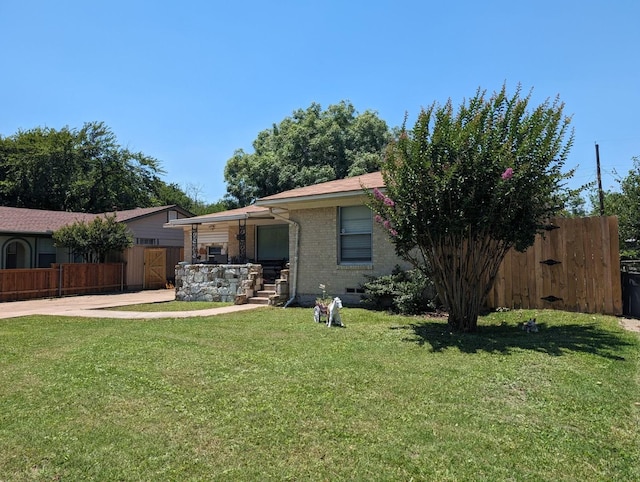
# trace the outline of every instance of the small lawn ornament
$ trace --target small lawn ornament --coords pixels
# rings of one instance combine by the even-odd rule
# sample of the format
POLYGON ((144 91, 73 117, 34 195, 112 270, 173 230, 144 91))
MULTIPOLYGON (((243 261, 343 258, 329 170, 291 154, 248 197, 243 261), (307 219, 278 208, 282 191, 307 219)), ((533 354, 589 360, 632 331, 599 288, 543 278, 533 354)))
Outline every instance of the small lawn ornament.
POLYGON ((341 318, 340 311, 342 308, 342 302, 339 297, 335 297, 329 305, 328 307, 327 326, 330 327, 333 325, 339 326, 343 326, 341 318))
POLYGON ((522 329, 528 333, 537 332, 538 332, 538 326, 536 323, 536 318, 532 318, 527 321, 527 322, 523 323, 522 329))
POLYGON ((322 322, 323 317, 327 317, 328 320, 328 305, 326 305, 322 303, 316 302, 316 304, 314 308, 314 320, 317 324, 318 323, 322 322))

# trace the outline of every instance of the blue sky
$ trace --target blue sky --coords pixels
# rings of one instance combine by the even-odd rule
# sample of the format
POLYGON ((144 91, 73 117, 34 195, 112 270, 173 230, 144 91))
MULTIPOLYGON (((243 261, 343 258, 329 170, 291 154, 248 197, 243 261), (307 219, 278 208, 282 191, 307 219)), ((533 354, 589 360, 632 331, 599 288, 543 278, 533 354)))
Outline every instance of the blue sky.
POLYGON ((440 1, 335 0, 313 1, 248 1, 222 2, 215 0, 150 1, 0 0, 0 43, 3 47, 0 81, 0 135, 6 136, 39 126, 80 128, 85 122, 103 121, 112 129, 121 145, 159 159, 166 173, 163 180, 196 189, 201 199, 213 203, 225 194, 223 167, 237 148, 250 152, 257 133, 315 101, 325 107, 348 99, 358 111, 373 110, 392 127, 401 124, 406 111, 411 125, 421 107, 451 98, 455 105, 474 94, 478 87, 494 92, 505 83, 511 93, 520 82, 525 92, 533 89, 534 104, 559 95, 575 130, 575 142, 566 168, 578 168, 570 185, 574 187, 596 180, 595 142, 599 143, 604 189, 618 188, 615 180, 632 169, 632 156, 640 156, 640 65, 638 61, 640 4, 637 0, 440 1))

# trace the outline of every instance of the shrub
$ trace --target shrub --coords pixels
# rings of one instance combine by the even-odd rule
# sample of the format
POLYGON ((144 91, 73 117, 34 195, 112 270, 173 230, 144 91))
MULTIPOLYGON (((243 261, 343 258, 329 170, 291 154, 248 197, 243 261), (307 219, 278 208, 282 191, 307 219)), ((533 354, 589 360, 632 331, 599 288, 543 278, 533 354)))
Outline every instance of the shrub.
POLYGON ((402 314, 419 314, 435 310, 438 304, 433 282, 418 269, 404 271, 397 265, 391 274, 378 277, 369 276, 369 281, 361 286, 365 291, 361 302, 370 308, 378 310, 390 310, 402 314))

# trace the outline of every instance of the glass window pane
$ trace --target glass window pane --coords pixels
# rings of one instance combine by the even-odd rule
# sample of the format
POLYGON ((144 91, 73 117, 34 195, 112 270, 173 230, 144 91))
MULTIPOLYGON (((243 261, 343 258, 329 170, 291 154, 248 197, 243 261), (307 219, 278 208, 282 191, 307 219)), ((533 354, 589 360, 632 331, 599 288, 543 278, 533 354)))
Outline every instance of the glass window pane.
POLYGON ((339 238, 340 262, 363 262, 367 263, 372 261, 372 214, 370 209, 365 206, 350 206, 340 208, 340 231, 339 238))
POLYGON ((341 234, 358 233, 363 233, 367 232, 370 233, 372 229, 372 217, 371 210, 365 206, 353 206, 349 207, 343 207, 341 210, 341 234))
POLYGON ((288 225, 270 225, 266 226, 258 226, 257 231, 257 255, 258 261, 265 260, 278 260, 289 259, 289 229, 288 225))

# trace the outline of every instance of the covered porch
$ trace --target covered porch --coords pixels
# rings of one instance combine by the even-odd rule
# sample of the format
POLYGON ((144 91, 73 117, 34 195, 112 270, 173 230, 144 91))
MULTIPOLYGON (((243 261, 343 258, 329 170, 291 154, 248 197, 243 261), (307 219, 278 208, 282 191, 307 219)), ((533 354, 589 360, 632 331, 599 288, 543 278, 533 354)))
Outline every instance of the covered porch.
MULTIPOLYGON (((260 278, 264 285, 275 285, 280 280, 288 277, 290 242, 290 227, 295 224, 288 219, 286 210, 279 212, 269 208, 254 206, 183 219, 175 219, 165 224, 165 228, 182 229, 184 234, 184 264, 226 266, 243 266, 260 265, 260 278)), ((265 288, 253 287, 257 291, 265 288)))

